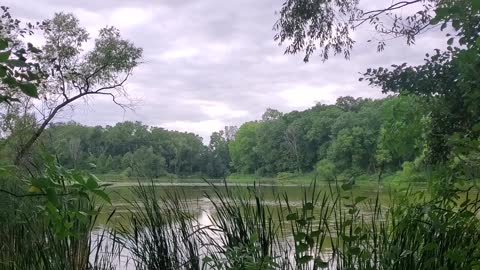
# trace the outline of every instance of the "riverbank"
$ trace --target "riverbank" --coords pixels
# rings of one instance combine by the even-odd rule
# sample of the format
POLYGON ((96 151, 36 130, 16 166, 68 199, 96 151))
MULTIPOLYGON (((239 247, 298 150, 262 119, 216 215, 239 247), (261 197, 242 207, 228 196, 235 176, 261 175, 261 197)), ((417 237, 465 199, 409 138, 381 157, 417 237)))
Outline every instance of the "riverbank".
MULTIPOLYGON (((132 185, 138 182, 148 183, 152 182, 158 185, 189 185, 215 183, 224 183, 225 181, 232 184, 251 185, 255 184, 266 185, 291 186, 303 186, 308 185, 314 181, 321 184, 333 183, 333 181, 328 181, 312 172, 300 174, 287 173, 280 174, 275 177, 269 176, 261 176, 250 174, 231 174, 224 179, 220 178, 206 178, 199 176, 186 176, 180 177, 171 175, 157 178, 135 177, 130 177, 123 174, 101 174, 97 176, 101 181, 118 185, 132 185)), ((428 177, 423 173, 417 173, 417 177, 413 178, 401 171, 391 173, 385 173, 379 178, 379 174, 365 174, 354 177, 338 176, 336 180, 340 183, 344 183, 353 181, 355 185, 363 185, 374 186, 379 184, 391 186, 406 186, 418 183, 425 185, 428 183, 428 177)))

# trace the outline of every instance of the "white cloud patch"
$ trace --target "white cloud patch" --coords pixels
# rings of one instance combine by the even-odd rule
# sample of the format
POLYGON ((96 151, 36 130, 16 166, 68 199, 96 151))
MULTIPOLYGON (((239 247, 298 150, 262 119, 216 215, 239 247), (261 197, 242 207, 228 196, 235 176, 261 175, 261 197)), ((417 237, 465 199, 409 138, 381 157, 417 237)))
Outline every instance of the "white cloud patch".
POLYGON ((190 121, 178 121, 162 123, 161 126, 167 129, 171 129, 180 131, 185 132, 192 132, 201 136, 204 142, 208 142, 210 135, 212 131, 216 131, 223 130, 224 126, 225 126, 223 122, 218 120, 207 120, 205 121, 200 121, 196 122, 190 121))
POLYGON ((248 115, 248 111, 244 110, 235 110, 230 108, 225 104, 220 102, 204 100, 188 100, 184 103, 190 105, 193 109, 198 108, 207 115, 213 118, 221 119, 222 118, 236 118, 248 115))
POLYGON ((299 85, 282 91, 278 94, 285 100, 289 107, 298 108, 307 108, 313 106, 319 102, 323 103, 330 102, 336 99, 336 92, 339 86, 332 85, 328 85, 320 87, 314 87, 306 85, 299 85))
POLYGON ((109 23, 117 27, 125 30, 150 23, 154 16, 153 10, 146 8, 137 8, 126 7, 120 8, 115 9, 109 17, 109 23))

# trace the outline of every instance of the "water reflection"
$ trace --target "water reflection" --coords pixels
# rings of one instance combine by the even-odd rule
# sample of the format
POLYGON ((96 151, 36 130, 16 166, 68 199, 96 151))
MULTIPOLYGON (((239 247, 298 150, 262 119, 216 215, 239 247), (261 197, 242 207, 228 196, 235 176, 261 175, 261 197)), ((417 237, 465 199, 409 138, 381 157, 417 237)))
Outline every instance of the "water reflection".
MULTIPOLYGON (((159 198, 169 193, 176 192, 181 193, 183 198, 188 202, 188 206, 191 214, 195 215, 196 226, 199 228, 213 226, 212 219, 216 214, 212 202, 205 196, 209 194, 212 195, 213 189, 208 184, 190 183, 185 184, 158 184, 156 191, 159 198)), ((117 226, 126 221, 128 213, 129 202, 135 199, 131 191, 132 184, 123 183, 113 186, 110 190, 110 194, 112 201, 112 206, 106 208, 104 212, 104 217, 99 218, 99 226, 103 224, 109 214, 109 211, 116 210, 114 221, 106 226, 117 226)), ((261 185, 256 187, 257 192, 261 192, 266 204, 274 211, 278 211, 280 207, 275 199, 275 194, 285 194, 288 198, 291 206, 296 207, 301 206, 305 191, 309 191, 309 187, 295 186, 291 185, 287 186, 261 185)), ((356 196, 364 196, 370 198, 375 198, 378 193, 380 201, 388 202, 389 195, 385 188, 376 183, 365 185, 356 185, 355 190, 356 196)), ((116 269, 121 270, 125 270, 135 269, 135 266, 127 250, 122 250, 121 255, 116 265, 116 269)), ((253 186, 245 185, 236 185, 233 189, 238 193, 246 192, 253 186)), ((292 234, 287 231, 284 235, 286 244, 291 244, 292 240, 292 234)), ((329 185, 321 185, 316 188, 322 191, 329 192, 331 188, 329 185)), ((209 235, 214 238, 222 237, 219 235, 209 235)), ((94 234, 100 233, 102 229, 98 229, 94 234)), ((327 240, 325 243, 327 250, 329 244, 327 240)), ((369 211, 366 207, 363 211, 369 211)), ((329 256, 328 251, 325 256, 329 256)))

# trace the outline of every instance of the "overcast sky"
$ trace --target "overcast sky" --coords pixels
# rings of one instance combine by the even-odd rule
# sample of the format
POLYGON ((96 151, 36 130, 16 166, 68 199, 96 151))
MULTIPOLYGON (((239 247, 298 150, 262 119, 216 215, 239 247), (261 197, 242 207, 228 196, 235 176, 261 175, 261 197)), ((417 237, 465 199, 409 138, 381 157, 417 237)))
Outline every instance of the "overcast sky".
POLYGON ((333 58, 323 63, 319 57, 312 57, 309 63, 302 63, 303 55, 283 55, 284 49, 273 40, 274 33, 272 27, 277 18, 274 12, 280 10, 282 0, 152 0, 148 1, 114 0, 2 0, 2 5, 10 6, 12 15, 27 21, 37 21, 52 17, 55 12, 73 12, 94 38, 100 28, 109 25, 119 28, 123 35, 144 49, 143 64, 135 70, 127 85, 128 92, 136 102, 135 110, 125 112, 107 99, 96 98, 85 105, 79 102, 73 112, 65 113, 59 120, 72 120, 89 125, 105 125, 127 120, 138 120, 150 125, 197 133, 207 141, 211 132, 222 129, 226 125, 241 125, 243 122, 258 119, 268 106, 284 112, 306 109, 317 102, 332 103, 340 96, 368 97, 377 98, 382 96, 380 90, 358 81, 359 73, 367 68, 406 62, 417 63, 423 59, 424 54, 439 46, 441 34, 433 32, 420 37, 415 46, 409 47, 400 42, 390 43, 382 53, 376 53, 375 44, 367 43, 371 32, 365 31, 354 34, 357 43, 348 62, 341 57, 333 58))

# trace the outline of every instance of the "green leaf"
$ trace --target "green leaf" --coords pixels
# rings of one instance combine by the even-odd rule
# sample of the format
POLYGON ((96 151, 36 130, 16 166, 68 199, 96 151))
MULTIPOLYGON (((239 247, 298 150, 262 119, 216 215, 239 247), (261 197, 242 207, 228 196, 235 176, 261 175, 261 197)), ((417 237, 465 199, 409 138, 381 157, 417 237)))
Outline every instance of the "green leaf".
MULTIPOLYGON (((476 123, 478 124, 475 124, 472 128, 473 131, 476 132, 480 132, 480 123, 476 123)), ((479 39, 480 41, 480 38, 479 39)))
POLYGON ((352 189, 352 185, 351 183, 348 183, 341 185, 341 188, 345 191, 351 190, 352 189))
POLYGON ((308 245, 304 243, 301 243, 297 245, 296 248, 296 252, 297 254, 302 253, 308 250, 308 245))
POLYGON ((303 205, 303 209, 306 211, 307 210, 313 210, 314 208, 314 207, 313 203, 309 202, 307 203, 305 203, 304 207, 303 205))
POLYGON ((33 53, 40 53, 41 51, 41 50, 37 48, 30 43, 28 43, 27 46, 29 51, 31 51, 33 53))
POLYGON ((53 188, 48 188, 46 191, 48 201, 53 205, 58 205, 58 203, 59 203, 57 194, 53 188))
POLYGON ((449 38, 447 42, 448 45, 452 45, 454 40, 453 36, 452 38, 449 38))
POLYGON ((328 268, 329 265, 328 262, 323 261, 321 258, 317 257, 318 258, 315 258, 314 262, 317 267, 322 268, 328 268))
POLYGON ((441 20, 448 16, 449 12, 450 11, 446 8, 438 8, 434 11, 436 12, 436 16, 431 20, 436 23, 437 23, 441 20))
POLYGON ((350 219, 349 219, 345 221, 343 225, 346 227, 347 226, 349 226, 353 224, 353 221, 350 219))
POLYGON ((355 198, 355 203, 359 203, 367 199, 367 197, 363 196, 359 196, 355 198))
POLYGON ((22 92, 28 96, 38 98, 38 95, 37 88, 34 84, 30 83, 21 83, 20 85, 19 83, 19 88, 20 88, 22 92))
POLYGON ((297 264, 305 264, 312 260, 313 258, 313 256, 308 255, 304 255, 306 256, 303 256, 297 259, 297 264))
POLYGON ((472 9, 475 11, 480 11, 480 0, 471 0, 472 5, 472 9))
POLYGON ((448 258, 449 259, 453 261, 459 263, 464 261, 465 256, 464 252, 458 249, 454 249, 452 250, 448 250, 446 254, 448 258))
POLYGON ((94 193, 105 201, 109 203, 110 204, 111 204, 111 200, 109 196, 102 190, 93 190, 94 193))
POLYGON ((443 31, 447 26, 447 22, 445 22, 441 25, 440 30, 443 31))
POLYGON ((300 241, 304 239, 305 239, 306 235, 306 234, 302 232, 298 232, 297 234, 294 234, 294 240, 296 241, 300 241))
POLYGON ((409 250, 404 250, 400 255, 400 257, 404 258, 412 254, 413 252, 409 250))
POLYGON ((302 218, 303 219, 297 219, 296 221, 299 225, 304 226, 308 223, 307 222, 306 220, 302 218))
POLYGON ((7 39, 3 38, 0 38, 0 50, 3 50, 7 48, 8 47, 8 43, 7 39))
POLYGON ((90 176, 87 181, 85 185, 86 188, 92 190, 98 187, 98 182, 91 176, 90 176))
POLYGON ((7 68, 5 66, 1 65, 0 66, 0 78, 2 78, 6 76, 7 74, 7 68))
POLYGON ((298 214, 296 213, 291 213, 286 216, 287 221, 291 221, 299 219, 298 218, 298 214))
POLYGON ((13 66, 16 67, 28 67, 28 64, 24 61, 19 60, 15 59, 14 60, 10 60, 9 59, 8 64, 13 66))
POLYGON ((8 58, 9 59, 11 51, 6 51, 4 52, 0 52, 0 62, 7 62, 8 58))

